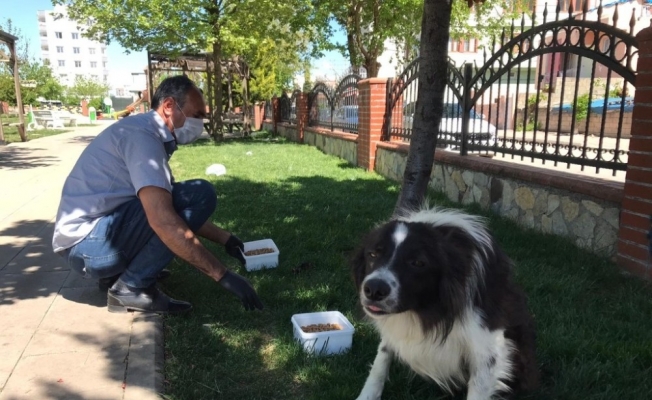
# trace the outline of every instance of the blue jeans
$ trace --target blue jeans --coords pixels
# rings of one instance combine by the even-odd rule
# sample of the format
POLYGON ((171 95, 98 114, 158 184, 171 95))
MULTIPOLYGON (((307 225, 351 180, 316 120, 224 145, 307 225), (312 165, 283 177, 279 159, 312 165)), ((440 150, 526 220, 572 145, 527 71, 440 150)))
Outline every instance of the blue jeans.
MULTIPOLYGON (((136 198, 119 206, 112 213, 102 217, 88 236, 73 247, 60 253, 72 269, 86 278, 100 279, 120 275, 120 280, 134 288, 146 288, 155 283, 158 274, 175 256, 154 232, 148 222, 141 201, 136 198)), ((207 180, 191 180, 173 184, 172 195, 174 209, 194 233, 208 220, 215 209, 217 201, 215 189, 207 180)))

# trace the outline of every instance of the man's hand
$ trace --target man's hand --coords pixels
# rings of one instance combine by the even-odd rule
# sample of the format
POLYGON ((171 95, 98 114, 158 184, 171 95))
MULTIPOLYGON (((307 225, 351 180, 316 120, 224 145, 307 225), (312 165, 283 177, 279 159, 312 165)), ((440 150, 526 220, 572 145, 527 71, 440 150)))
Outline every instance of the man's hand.
POLYGON ((242 241, 235 235, 231 234, 231 235, 227 241, 224 246, 227 253, 231 256, 239 260, 243 266, 246 262, 243 255, 244 249, 244 245, 242 241))
POLYGON ((263 309, 263 305, 255 290, 247 280, 241 276, 228 270, 219 281, 220 285, 234 294, 242 301, 243 305, 246 310, 263 309))

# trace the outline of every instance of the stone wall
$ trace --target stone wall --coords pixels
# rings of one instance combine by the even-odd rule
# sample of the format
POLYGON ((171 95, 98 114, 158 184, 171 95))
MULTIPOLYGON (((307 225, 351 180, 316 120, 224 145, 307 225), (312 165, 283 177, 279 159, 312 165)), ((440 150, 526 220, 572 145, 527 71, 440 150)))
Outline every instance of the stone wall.
POLYGON ((356 166, 357 164, 357 150, 356 135, 330 132, 326 133, 320 132, 310 129, 306 129, 304 133, 304 143, 317 147, 325 153, 337 156, 345 160, 350 164, 356 166))
MULTIPOLYGON (((561 112, 561 124, 559 124, 560 114, 558 111, 550 111, 548 132, 556 132, 559 126, 562 133, 570 133, 573 117, 572 112, 561 112)), ((610 110, 605 113, 604 137, 618 137, 621 114, 619 110, 610 110)), ((588 133, 592 135, 599 136, 602 129, 602 113, 591 113, 589 119, 588 133)), ((629 138, 632 124, 632 112, 625 112, 622 116, 622 126, 620 133, 622 138, 629 138)), ((547 108, 540 108, 538 112, 539 131, 546 131, 545 126, 548 112, 547 108)), ((575 122, 575 128, 579 133, 583 134, 587 132, 586 119, 575 122)), ((523 110, 517 110, 515 118, 516 124, 522 124, 525 116, 523 110)), ((528 111, 528 118, 534 117, 533 113, 528 111)))
MULTIPOLYGON (((434 189, 444 193, 451 201, 464 204, 477 203, 484 208, 516 221, 522 226, 543 232, 568 237, 580 247, 602 255, 613 256, 616 252, 618 238, 620 203, 572 191, 512 178, 483 172, 483 168, 472 169, 443 162, 440 158, 432 167, 430 185, 434 189)), ((390 179, 401 181, 407 158, 407 152, 389 149, 384 147, 379 147, 376 163, 376 172, 390 179)), ((480 159, 477 166, 481 166, 486 161, 480 159)))

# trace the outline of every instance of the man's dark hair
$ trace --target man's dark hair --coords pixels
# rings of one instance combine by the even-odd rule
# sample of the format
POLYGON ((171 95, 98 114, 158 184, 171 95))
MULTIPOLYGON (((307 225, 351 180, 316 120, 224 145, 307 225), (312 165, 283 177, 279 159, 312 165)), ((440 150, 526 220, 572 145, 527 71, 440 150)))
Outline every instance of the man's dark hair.
POLYGON ((182 109, 187 99, 188 92, 193 89, 198 89, 194 82, 185 75, 178 75, 176 76, 169 77, 163 80, 156 90, 152 99, 151 109, 157 110, 165 98, 172 97, 182 109))

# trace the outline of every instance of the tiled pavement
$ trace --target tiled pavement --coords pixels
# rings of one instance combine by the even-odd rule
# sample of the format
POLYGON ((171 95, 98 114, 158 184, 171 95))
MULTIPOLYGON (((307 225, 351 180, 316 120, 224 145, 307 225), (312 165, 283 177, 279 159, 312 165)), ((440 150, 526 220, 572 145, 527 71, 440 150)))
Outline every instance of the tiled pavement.
POLYGON ((101 130, 104 124, 92 127, 77 127, 74 131, 27 142, 0 146, 0 400, 35 399, 155 399, 162 388, 162 362, 161 321, 159 317, 128 314, 111 314, 106 311, 106 294, 99 291, 96 282, 82 279, 68 268, 51 250, 53 224, 63 182, 82 150, 101 130))

